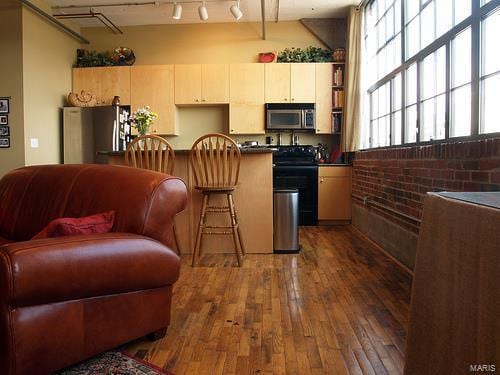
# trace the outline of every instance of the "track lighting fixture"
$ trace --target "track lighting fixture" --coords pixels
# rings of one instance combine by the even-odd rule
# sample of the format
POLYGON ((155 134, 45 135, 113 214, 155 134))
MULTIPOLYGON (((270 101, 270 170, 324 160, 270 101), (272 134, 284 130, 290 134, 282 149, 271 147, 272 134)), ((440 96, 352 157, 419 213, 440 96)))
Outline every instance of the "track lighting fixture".
POLYGON ((177 2, 174 2, 172 17, 172 18, 177 20, 181 19, 182 13, 182 6, 181 4, 177 4, 177 2))
POLYGON ((230 8, 230 10, 233 16, 236 20, 239 20, 242 16, 243 14, 240 8, 240 1, 238 0, 236 4, 233 4, 230 8))
POLYGON ((203 0, 202 5, 199 6, 198 10, 199 16, 201 20, 206 21, 208 18, 208 12, 207 8, 205 4, 205 0, 204 2, 203 0))

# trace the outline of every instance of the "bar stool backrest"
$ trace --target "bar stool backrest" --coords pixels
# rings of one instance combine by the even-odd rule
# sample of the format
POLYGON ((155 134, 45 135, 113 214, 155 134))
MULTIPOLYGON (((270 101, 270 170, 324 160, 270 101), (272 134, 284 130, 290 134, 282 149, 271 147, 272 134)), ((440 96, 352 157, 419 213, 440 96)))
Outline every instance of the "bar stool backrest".
POLYGON ((174 150, 167 140, 159 136, 153 135, 146 135, 137 137, 128 145, 125 156, 126 164, 132 167, 140 168, 165 173, 170 175, 174 172, 175 154, 174 150))
POLYGON ((233 188, 238 184, 241 158, 241 153, 236 143, 230 138, 222 134, 214 133, 205 135, 196 140, 191 149, 190 154, 190 161, 197 188, 233 188))

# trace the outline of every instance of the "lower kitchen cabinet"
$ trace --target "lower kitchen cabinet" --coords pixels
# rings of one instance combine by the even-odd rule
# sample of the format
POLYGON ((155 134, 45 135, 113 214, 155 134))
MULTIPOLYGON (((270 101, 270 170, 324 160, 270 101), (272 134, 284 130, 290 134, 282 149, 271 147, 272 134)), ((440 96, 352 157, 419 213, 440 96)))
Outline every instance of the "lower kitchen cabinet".
POLYGON ((320 166, 318 176, 318 220, 332 220, 344 221, 351 220, 351 167, 347 166, 320 166))

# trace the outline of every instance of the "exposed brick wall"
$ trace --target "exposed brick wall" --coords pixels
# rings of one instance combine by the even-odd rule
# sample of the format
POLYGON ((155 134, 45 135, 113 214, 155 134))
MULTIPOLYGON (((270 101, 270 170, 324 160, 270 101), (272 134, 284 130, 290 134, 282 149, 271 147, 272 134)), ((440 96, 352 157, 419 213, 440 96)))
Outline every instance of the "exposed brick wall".
POLYGON ((355 197, 368 198, 393 209, 417 220, 413 220, 409 218, 387 210, 373 206, 369 209, 375 210, 380 215, 408 230, 418 234, 425 193, 435 191, 500 191, 500 138, 485 139, 454 143, 444 143, 422 146, 369 150, 356 153, 353 165, 353 186, 354 204, 363 205, 363 201, 355 197))

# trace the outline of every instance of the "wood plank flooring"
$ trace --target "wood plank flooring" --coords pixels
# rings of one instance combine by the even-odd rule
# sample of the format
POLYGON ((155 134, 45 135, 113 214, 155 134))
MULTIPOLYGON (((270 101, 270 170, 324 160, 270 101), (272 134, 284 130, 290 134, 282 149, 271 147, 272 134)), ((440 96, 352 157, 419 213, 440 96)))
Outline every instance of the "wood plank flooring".
POLYGON ((300 255, 247 255, 243 268, 237 268, 235 256, 228 254, 205 255, 197 268, 190 268, 188 256, 183 257, 181 276, 175 286, 173 299, 172 322, 166 337, 156 342, 140 340, 128 345, 126 351, 177 374, 401 374, 404 366, 404 345, 408 322, 411 278, 377 250, 350 226, 301 228, 300 234, 303 250, 300 255))

